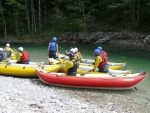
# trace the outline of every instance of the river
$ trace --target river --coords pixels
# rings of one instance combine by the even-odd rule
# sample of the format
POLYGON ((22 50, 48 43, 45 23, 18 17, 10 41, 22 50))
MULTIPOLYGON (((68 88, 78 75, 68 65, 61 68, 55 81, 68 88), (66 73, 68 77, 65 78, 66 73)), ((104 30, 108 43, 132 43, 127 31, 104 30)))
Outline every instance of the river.
MULTIPOLYGON (((132 71, 136 73, 137 72, 145 71, 149 73, 150 73, 150 49, 138 47, 117 46, 115 46, 117 45, 101 45, 102 48, 108 53, 108 57, 109 61, 116 62, 127 62, 126 69, 132 69, 132 71)), ((97 97, 99 96, 99 92, 103 92, 104 96, 105 94, 110 95, 118 95, 127 96, 131 99, 132 99, 136 102, 143 103, 144 105, 142 106, 146 106, 150 104, 150 95, 149 97, 150 91, 150 75, 148 75, 146 79, 140 84, 137 87, 138 90, 133 89, 129 90, 118 91, 102 90, 89 90, 87 89, 83 90, 77 89, 75 90, 71 88, 71 89, 68 90, 79 92, 75 94, 79 96, 82 98, 89 98, 88 102, 89 101, 100 101, 97 97), (87 93, 85 95, 85 92, 89 92, 87 93)), ((48 63, 48 54, 47 50, 48 44, 42 45, 30 44, 32 45, 22 45, 23 46, 25 50, 29 52, 30 56, 32 61, 44 61, 47 65, 48 63)), ((65 53, 65 51, 70 49, 70 47, 78 47, 79 50, 82 54, 84 58, 87 58, 94 59, 94 55, 93 53, 94 49, 98 47, 100 45, 90 44, 65 44, 61 43, 63 44, 59 44, 59 52, 61 53, 65 53)), ((17 50, 18 47, 21 46, 21 45, 12 45, 13 48, 17 50)), ((128 98, 127 100, 123 100, 127 103, 128 103, 128 98)))

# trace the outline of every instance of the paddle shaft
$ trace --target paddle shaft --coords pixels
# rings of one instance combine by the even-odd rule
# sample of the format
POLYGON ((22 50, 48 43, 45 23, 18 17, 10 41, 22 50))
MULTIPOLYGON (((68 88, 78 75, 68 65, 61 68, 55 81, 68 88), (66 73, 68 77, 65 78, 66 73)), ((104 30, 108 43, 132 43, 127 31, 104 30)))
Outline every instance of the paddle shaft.
POLYGON ((19 52, 17 51, 16 51, 13 47, 13 50, 17 53, 19 52))

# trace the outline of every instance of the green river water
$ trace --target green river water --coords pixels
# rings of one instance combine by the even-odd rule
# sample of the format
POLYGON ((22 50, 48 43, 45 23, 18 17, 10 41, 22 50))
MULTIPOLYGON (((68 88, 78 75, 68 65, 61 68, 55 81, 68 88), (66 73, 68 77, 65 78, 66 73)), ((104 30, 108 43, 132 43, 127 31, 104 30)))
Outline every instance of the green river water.
MULTIPOLYGON (((114 45, 101 45, 102 47, 108 54, 109 61, 114 62, 127 62, 126 69, 132 69, 132 71, 136 73, 137 72, 145 71, 149 73, 150 74, 150 49, 137 47, 116 46, 114 45)), ((44 45, 37 45, 33 44, 29 45, 12 45, 10 46, 17 50, 19 46, 23 46, 25 50, 29 52, 30 56, 32 61, 45 61, 46 64, 48 64, 48 59, 47 51, 48 43, 44 45)), ((150 102, 150 95, 149 97, 150 91, 150 76, 149 74, 146 79, 140 84, 137 87, 138 90, 132 89, 133 90, 129 90, 121 91, 121 94, 128 94, 128 96, 132 95, 139 96, 140 94, 140 98, 136 101, 145 101, 150 102)), ((65 53, 65 51, 70 49, 70 47, 78 47, 79 50, 82 54, 84 58, 88 58, 93 59, 95 58, 93 53, 94 49, 98 47, 100 45, 90 44, 65 44, 61 43, 63 44, 59 44, 59 52, 61 53, 65 53)), ((107 91, 111 94, 112 93, 114 94, 119 92, 111 91, 107 91)), ((101 91, 103 91, 102 89, 101 91)))

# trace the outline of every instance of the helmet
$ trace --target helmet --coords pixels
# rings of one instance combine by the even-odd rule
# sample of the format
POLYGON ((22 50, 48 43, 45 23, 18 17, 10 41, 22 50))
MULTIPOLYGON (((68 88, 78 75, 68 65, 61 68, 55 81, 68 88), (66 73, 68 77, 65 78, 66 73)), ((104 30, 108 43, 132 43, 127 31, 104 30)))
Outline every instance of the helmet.
POLYGON ((8 47, 11 45, 8 43, 5 45, 8 47))
POLYGON ((100 55, 100 50, 99 49, 95 49, 94 52, 95 55, 100 55))
POLYGON ((101 52, 102 49, 103 48, 99 46, 97 49, 99 49, 101 52))
POLYGON ((74 54, 72 53, 70 53, 69 56, 70 59, 74 59, 74 54))
POLYGON ((19 47, 18 49, 19 51, 23 51, 23 47, 19 47))
POLYGON ((56 42, 57 40, 57 38, 55 37, 53 37, 52 41, 56 42))
POLYGON ((78 48, 76 47, 74 48, 75 52, 78 52, 78 48))
POLYGON ((75 49, 73 48, 71 48, 70 51, 71 53, 75 53, 75 49))
POLYGON ((3 48, 0 48, 0 51, 3 51, 3 48))

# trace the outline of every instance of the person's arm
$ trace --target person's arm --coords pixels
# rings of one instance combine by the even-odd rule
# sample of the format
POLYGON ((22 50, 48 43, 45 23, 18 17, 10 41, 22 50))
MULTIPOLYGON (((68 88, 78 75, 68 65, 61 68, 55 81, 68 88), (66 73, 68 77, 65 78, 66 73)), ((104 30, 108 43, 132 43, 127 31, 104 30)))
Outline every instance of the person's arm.
POLYGON ((96 59, 94 66, 92 70, 93 71, 95 71, 98 66, 102 61, 101 57, 97 56, 96 59))
POLYGON ((69 68, 73 67, 73 62, 70 61, 66 62, 66 63, 64 67, 64 72, 67 73, 69 68))
POLYGON ((20 51, 18 54, 18 61, 21 61, 22 53, 20 51))
POLYGON ((10 52, 16 55, 17 54, 13 49, 9 48, 10 52))

